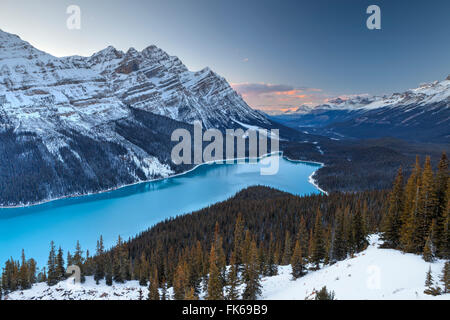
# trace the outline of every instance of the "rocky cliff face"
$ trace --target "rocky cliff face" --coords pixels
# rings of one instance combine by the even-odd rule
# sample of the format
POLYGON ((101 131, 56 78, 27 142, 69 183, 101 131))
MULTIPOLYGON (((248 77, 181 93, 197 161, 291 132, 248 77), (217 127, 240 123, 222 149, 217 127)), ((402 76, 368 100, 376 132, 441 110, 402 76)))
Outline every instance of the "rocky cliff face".
POLYGON ((0 30, 0 205, 13 205, 31 203, 57 197, 94 192, 136 182, 169 175, 184 168, 174 168, 170 160, 170 137, 172 130, 182 127, 190 128, 190 124, 196 120, 203 121, 204 127, 221 129, 239 127, 242 123, 269 127, 270 123, 261 113, 251 109, 229 85, 226 80, 207 68, 197 72, 190 72, 177 57, 171 56, 153 45, 139 52, 132 48, 125 52, 109 47, 89 57, 74 56, 58 58, 37 49, 18 37, 0 30))

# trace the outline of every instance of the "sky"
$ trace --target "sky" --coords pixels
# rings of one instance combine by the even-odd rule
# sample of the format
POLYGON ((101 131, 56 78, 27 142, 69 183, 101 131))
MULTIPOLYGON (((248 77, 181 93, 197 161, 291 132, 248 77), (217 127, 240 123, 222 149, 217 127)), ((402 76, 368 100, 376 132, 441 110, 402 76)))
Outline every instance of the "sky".
POLYGON ((445 79, 450 73, 450 0, 415 1, 411 0, 271 0, 42 0, 0 0, 0 30, 16 34, 39 49, 57 56, 77 55, 88 56, 110 45, 125 51, 131 47, 141 50, 153 43, 172 55, 178 56, 190 70, 196 71, 208 66, 228 80, 235 90, 239 92, 251 107, 272 113, 296 108, 302 104, 316 105, 338 96, 346 98, 355 95, 384 95, 416 87, 421 83, 445 79), (369 16, 366 12, 368 5, 379 5, 381 12, 381 30, 369 30, 365 24, 369 16), (81 11, 80 29, 68 29, 66 22, 70 15, 66 11, 69 5, 78 5, 81 11))

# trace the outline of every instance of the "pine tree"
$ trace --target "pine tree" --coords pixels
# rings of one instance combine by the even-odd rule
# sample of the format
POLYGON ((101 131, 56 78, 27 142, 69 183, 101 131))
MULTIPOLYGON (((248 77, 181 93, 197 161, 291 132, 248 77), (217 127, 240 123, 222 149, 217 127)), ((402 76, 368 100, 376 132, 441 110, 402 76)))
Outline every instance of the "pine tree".
POLYGON ((113 264, 111 256, 108 254, 107 258, 106 256, 105 267, 105 281, 106 285, 111 286, 113 282, 113 264))
POLYGON ((53 241, 51 241, 50 246, 50 251, 47 266, 47 285, 52 286, 56 284, 58 280, 56 268, 56 259, 55 246, 53 241))
POLYGON ((296 240, 300 240, 301 250, 304 258, 307 257, 308 251, 308 240, 309 236, 308 231, 306 226, 306 222, 304 216, 302 215, 300 219, 300 222, 296 240))
POLYGON ((203 258, 203 251, 202 247, 201 242, 197 240, 195 247, 192 250, 192 266, 191 271, 189 275, 189 285, 194 288, 195 294, 197 297, 200 293, 201 285, 201 279, 203 274, 202 270, 204 269, 203 263, 204 265, 203 258))
POLYGON ((402 223, 401 217, 404 209, 403 206, 404 199, 403 188, 403 179, 402 168, 400 168, 395 179, 393 187, 391 192, 389 195, 389 209, 384 222, 383 230, 383 234, 384 246, 391 248, 398 248, 400 241, 400 230, 402 223))
POLYGON ((160 300, 160 297, 158 287, 158 279, 157 270, 155 269, 149 283, 149 288, 148 299, 151 300, 160 300))
POLYGON ((19 286, 21 290, 25 290, 31 287, 31 284, 29 280, 29 275, 28 264, 26 260, 24 251, 22 248, 21 264, 19 269, 18 282, 19 286))
POLYGON ((431 238, 430 235, 427 239, 426 243, 424 247, 422 256, 423 256, 424 261, 428 262, 432 262, 434 259, 433 260, 432 245, 431 238))
POLYGON ((441 252, 441 256, 446 259, 450 259, 450 183, 449 183, 447 188, 446 199, 447 204, 446 209, 444 213, 444 238, 442 247, 441 252))
POLYGON ((183 300, 186 294, 186 290, 187 278, 184 262, 180 261, 177 266, 173 281, 173 285, 174 299, 177 300, 183 300))
POLYGON ((241 250, 242 254, 242 260, 243 264, 242 271, 242 277, 244 281, 248 280, 248 272, 247 268, 249 264, 250 255, 251 247, 252 237, 249 230, 246 230, 242 248, 241 250))
POLYGON ((241 213, 239 213, 236 220, 234 232, 234 250, 236 258, 236 264, 238 271, 240 271, 242 267, 243 259, 243 252, 242 254, 243 247, 244 225, 244 221, 241 213))
POLYGON ((268 251, 266 257, 265 255, 264 274, 266 276, 272 276, 277 275, 278 271, 278 268, 276 264, 275 257, 275 246, 273 236, 271 232, 270 238, 268 251))
POLYGON ((449 162, 444 151, 438 166, 438 170, 436 174, 435 183, 436 209, 435 215, 436 222, 435 231, 435 236, 433 240, 436 251, 436 256, 440 258, 447 258, 447 245, 445 237, 446 221, 446 208, 447 202, 446 193, 449 185, 448 181, 449 173, 449 162))
POLYGON ((130 262, 128 258, 128 251, 120 236, 119 237, 114 251, 113 266, 113 278, 115 282, 122 283, 129 279, 130 274, 129 272, 130 262))
POLYGON ((342 210, 338 210, 336 214, 337 221, 336 222, 335 233, 335 237, 333 249, 333 255, 335 259, 339 261, 345 259, 347 254, 345 242, 344 218, 344 213, 342 210))
POLYGON ((290 259, 292 255, 291 246, 291 237, 289 231, 286 231, 285 237, 284 248, 283 254, 282 265, 287 265, 290 263, 290 259))
POLYGON ((328 291, 325 285, 323 288, 316 293, 315 300, 334 300, 335 296, 335 293, 332 291, 328 291))
POLYGON ((105 273, 104 252, 104 248, 103 239, 101 235, 100 234, 100 238, 97 242, 96 253, 95 264, 95 268, 94 279, 98 285, 99 281, 105 277, 105 273))
POLYGON ((435 296, 440 294, 440 288, 434 286, 434 280, 432 276, 431 265, 426 275, 426 279, 425 284, 426 289, 424 291, 425 294, 431 295, 435 296))
POLYGON ((64 260, 63 255, 63 250, 59 247, 56 259, 56 275, 57 281, 60 281, 65 279, 66 277, 66 273, 64 260))
POLYGON ((443 293, 449 293, 450 291, 450 262, 448 261, 446 261, 442 271, 442 274, 440 279, 443 285, 443 293))
POLYGON ((293 254, 291 258, 291 262, 292 272, 291 272, 293 280, 295 280, 303 275, 304 273, 303 268, 304 270, 304 265, 302 253, 301 245, 299 240, 297 240, 295 244, 294 250, 293 254))
POLYGON ((220 277, 220 281, 222 282, 222 286, 225 284, 226 280, 226 257, 223 248, 223 240, 219 232, 219 225, 217 221, 215 226, 214 241, 214 246, 216 251, 215 255, 216 259, 216 264, 219 271, 220 277))
POLYGON ((147 285, 147 281, 148 275, 150 271, 149 268, 149 264, 147 260, 144 252, 141 253, 139 264, 139 283, 141 286, 145 286, 147 285))
POLYGON ((419 159, 417 155, 415 166, 407 182, 404 193, 404 201, 402 219, 402 225, 400 231, 400 248, 407 252, 415 252, 414 239, 415 220, 417 215, 417 207, 419 195, 421 176, 421 169, 419 159))
POLYGON ((261 286, 259 272, 258 268, 259 264, 258 259, 258 255, 256 243, 255 241, 252 241, 250 248, 249 255, 249 259, 248 259, 246 268, 248 277, 245 282, 245 287, 243 295, 243 300, 256 300, 261 293, 261 286))
POLYGON ((360 252, 362 251, 367 247, 368 243, 365 230, 361 212, 358 210, 353 216, 353 236, 354 248, 356 252, 360 252))
POLYGON ((235 300, 239 299, 239 295, 238 290, 237 288, 240 283, 238 276, 238 273, 235 255, 234 250, 231 255, 230 261, 230 265, 229 270, 227 276, 226 300, 235 300))
POLYGON ((223 285, 220 276, 220 272, 217 264, 216 249, 214 243, 211 247, 209 262, 209 277, 208 281, 207 300, 223 300, 223 285))
POLYGON ((436 207, 436 199, 434 191, 434 185, 433 174, 431 166, 430 157, 426 157, 426 159, 420 183, 417 206, 417 214, 415 215, 413 236, 414 252, 419 253, 423 252, 423 249, 429 233, 432 220, 436 207))
POLYGON ((311 262, 315 263, 316 264, 316 268, 319 268, 320 263, 321 263, 325 256, 325 252, 324 235, 322 223, 322 216, 320 210, 317 210, 315 224, 313 233, 311 262))

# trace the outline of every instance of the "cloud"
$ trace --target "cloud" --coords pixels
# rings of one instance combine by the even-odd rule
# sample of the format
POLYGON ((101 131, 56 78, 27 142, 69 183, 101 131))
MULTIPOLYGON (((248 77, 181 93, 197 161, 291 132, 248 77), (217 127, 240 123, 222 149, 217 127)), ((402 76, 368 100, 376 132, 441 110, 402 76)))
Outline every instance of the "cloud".
POLYGON ((297 87, 290 85, 263 83, 233 83, 231 85, 244 99, 251 107, 271 113, 276 112, 282 112, 296 108, 300 105, 304 104, 313 105, 323 103, 326 97, 323 96, 322 89, 303 87, 297 87))
POLYGON ((293 90, 294 89, 292 86, 260 83, 232 83, 231 86, 239 93, 243 95, 257 95, 267 93, 281 92, 293 90))

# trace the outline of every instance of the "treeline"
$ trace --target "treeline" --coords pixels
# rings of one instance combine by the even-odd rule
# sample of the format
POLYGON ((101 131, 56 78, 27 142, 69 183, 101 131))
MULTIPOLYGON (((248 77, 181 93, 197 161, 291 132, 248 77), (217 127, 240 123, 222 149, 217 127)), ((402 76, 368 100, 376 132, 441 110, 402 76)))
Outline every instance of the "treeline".
POLYGON ((436 258, 449 259, 450 245, 450 185, 448 181, 449 176, 448 159, 445 153, 441 157, 437 171, 433 172, 429 157, 426 158, 423 169, 418 158, 410 176, 405 185, 401 167, 399 170, 389 197, 389 204, 387 213, 383 221, 383 232, 384 246, 416 254, 422 254, 425 261, 432 261, 436 258))

